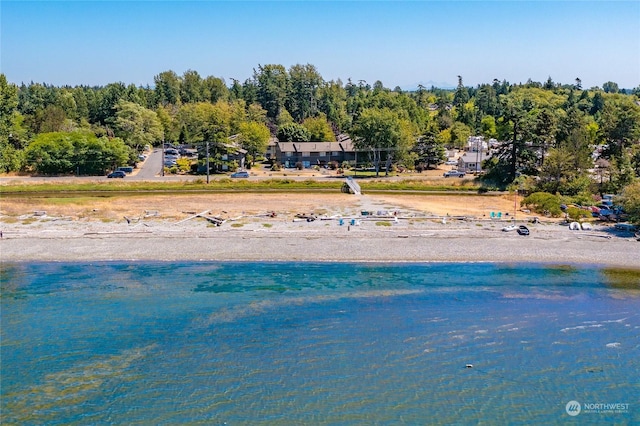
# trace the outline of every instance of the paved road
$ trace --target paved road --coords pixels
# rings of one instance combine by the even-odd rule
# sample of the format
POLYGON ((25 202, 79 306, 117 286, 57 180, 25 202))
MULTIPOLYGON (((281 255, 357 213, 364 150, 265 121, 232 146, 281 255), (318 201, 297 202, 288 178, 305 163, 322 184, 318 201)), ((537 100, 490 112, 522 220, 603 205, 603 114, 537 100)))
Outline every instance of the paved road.
POLYGON ((162 152, 160 148, 155 148, 144 162, 139 164, 139 168, 136 173, 132 178, 139 180, 152 180, 157 177, 161 176, 162 170, 162 152))

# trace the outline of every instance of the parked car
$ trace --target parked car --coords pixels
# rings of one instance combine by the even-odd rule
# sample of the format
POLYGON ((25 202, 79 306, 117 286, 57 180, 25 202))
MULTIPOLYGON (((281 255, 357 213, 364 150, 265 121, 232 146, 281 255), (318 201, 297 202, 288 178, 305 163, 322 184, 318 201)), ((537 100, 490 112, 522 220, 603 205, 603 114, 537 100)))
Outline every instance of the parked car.
POLYGON ((528 228, 524 225, 520 225, 517 230, 518 234, 521 235, 526 236, 530 234, 530 232, 528 228))
POLYGON ((234 178, 249 178, 249 173, 246 171, 239 171, 234 173, 229 177, 234 178))
POLYGON ((117 171, 121 171, 127 174, 133 173, 133 167, 129 166, 118 167, 117 171))
POLYGON ((517 229, 516 225, 512 225, 514 224, 510 225, 509 225, 502 228, 502 231, 507 232, 513 231, 517 229))
POLYGON ((125 171, 117 170, 107 175, 107 178, 124 178, 126 175, 125 171))
POLYGON ((457 165, 458 163, 458 161, 454 160, 449 160, 444 163, 447 165, 457 165))
POLYGON ((452 170, 450 171, 446 172, 442 175, 446 178, 449 177, 456 177, 463 178, 465 175, 465 173, 457 170, 452 170))

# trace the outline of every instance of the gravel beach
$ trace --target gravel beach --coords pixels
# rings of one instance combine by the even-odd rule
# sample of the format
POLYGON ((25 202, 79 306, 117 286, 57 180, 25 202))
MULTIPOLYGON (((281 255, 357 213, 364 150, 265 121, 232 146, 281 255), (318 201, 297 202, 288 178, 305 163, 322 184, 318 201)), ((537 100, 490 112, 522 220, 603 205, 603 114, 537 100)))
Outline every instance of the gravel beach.
POLYGON ((40 261, 77 261, 142 260, 173 261, 178 260, 231 261, 339 261, 376 262, 537 262, 563 264, 575 263, 634 268, 640 268, 640 243, 632 235, 619 232, 609 225, 597 225, 590 231, 574 231, 555 222, 528 224, 532 235, 522 236, 515 231, 504 232, 505 221, 410 217, 342 217, 342 226, 339 217, 319 217, 312 221, 289 216, 270 217, 264 215, 227 218, 219 227, 202 217, 178 220, 150 217, 118 222, 83 221, 69 219, 40 217, 26 223, 3 223, 3 238, 0 242, 1 262, 40 261))

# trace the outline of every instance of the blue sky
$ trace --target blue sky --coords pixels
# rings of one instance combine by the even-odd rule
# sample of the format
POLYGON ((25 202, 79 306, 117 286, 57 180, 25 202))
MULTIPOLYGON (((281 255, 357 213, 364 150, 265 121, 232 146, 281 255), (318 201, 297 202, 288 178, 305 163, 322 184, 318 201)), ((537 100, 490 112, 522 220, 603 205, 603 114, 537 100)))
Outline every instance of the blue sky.
POLYGON ((118 81, 140 85, 153 85, 153 76, 170 69, 180 75, 191 68, 204 76, 222 77, 229 85, 232 78, 245 81, 259 64, 314 64, 325 80, 365 80, 371 85, 378 79, 387 87, 413 87, 420 82, 457 83, 458 74, 468 86, 505 79, 510 82, 545 81, 550 75, 554 81, 569 84, 579 77, 585 87, 600 86, 607 81, 614 81, 621 87, 632 88, 640 85, 640 1, 471 1, 318 1, 252 1, 144 1, 140 2, 90 1, 50 1, 46 2, 1 0, 0 70, 13 83, 42 82, 57 85, 103 85, 118 81))

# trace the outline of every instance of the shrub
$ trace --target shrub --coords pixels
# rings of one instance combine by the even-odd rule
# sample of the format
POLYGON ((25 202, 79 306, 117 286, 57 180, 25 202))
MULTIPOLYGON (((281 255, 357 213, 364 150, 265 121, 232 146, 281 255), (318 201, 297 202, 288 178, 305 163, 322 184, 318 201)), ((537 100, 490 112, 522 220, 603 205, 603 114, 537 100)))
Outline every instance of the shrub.
POLYGON ((189 159, 185 158, 181 158, 176 161, 177 165, 177 166, 181 172, 188 172, 191 168, 191 162, 189 159))
POLYGON ((621 200, 625 211, 629 216, 629 222, 640 225, 640 180, 627 186, 623 190, 621 200))
POLYGON ((589 211, 575 207, 568 207, 567 210, 567 214, 569 218, 580 221, 582 219, 587 218, 591 216, 591 214, 589 211))
POLYGON ((559 198, 555 195, 543 192, 536 192, 523 199, 521 204, 530 209, 546 216, 558 217, 562 215, 562 211, 560 207, 561 204, 559 198))
POLYGON ((303 166, 302 162, 297 162, 295 165, 296 169, 301 170, 303 170, 303 166))

